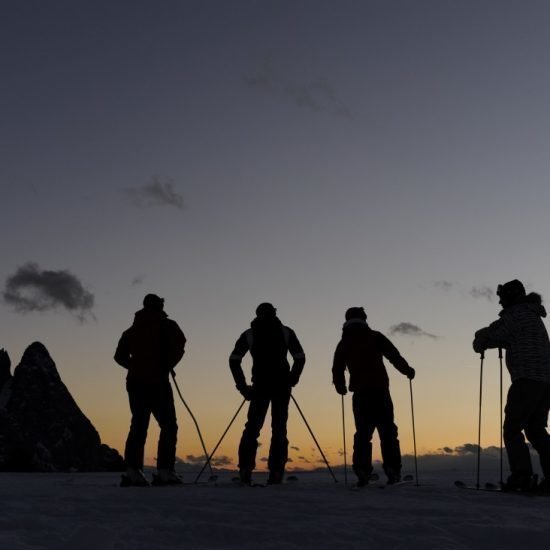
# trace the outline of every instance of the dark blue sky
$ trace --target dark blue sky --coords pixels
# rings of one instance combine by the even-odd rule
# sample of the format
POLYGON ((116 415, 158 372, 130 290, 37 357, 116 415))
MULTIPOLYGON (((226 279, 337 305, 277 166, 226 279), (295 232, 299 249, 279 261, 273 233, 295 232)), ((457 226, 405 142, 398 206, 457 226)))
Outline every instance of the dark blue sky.
MULTIPOLYGON (((470 348, 473 331, 496 316, 497 304, 488 300, 497 284, 517 276, 544 295, 550 292, 550 263, 547 258, 550 149, 549 3, 544 1, 199 1, 21 1, 0 3, 0 151, 2 257, 0 282, 15 275, 20 297, 47 304, 45 311, 21 313, 13 302, 0 305, 3 341, 16 361, 26 345, 36 338, 48 345, 77 396, 113 442, 126 428, 109 427, 108 419, 127 415, 122 378, 111 359, 116 340, 149 290, 165 296, 168 312, 182 324, 191 342, 185 366, 189 388, 208 387, 225 411, 208 419, 215 433, 233 405, 226 357, 260 301, 274 301, 282 318, 301 336, 309 358, 303 382, 305 406, 313 411, 332 398, 328 370, 345 308, 363 304, 374 327, 387 333, 404 321, 415 325, 420 332, 390 336, 420 373, 418 384, 437 388, 419 409, 426 424, 427 448, 460 445, 468 432, 471 405, 465 397, 449 407, 450 429, 433 421, 433 409, 442 406, 457 380, 474 391, 476 360, 470 348), (75 309, 53 295, 45 271, 66 271, 74 277, 67 293, 81 286, 95 298, 75 309), (102 413, 88 388, 104 391, 113 388, 102 413), (22 285, 29 261, 35 263, 33 285, 22 285)), ((398 378, 395 392, 409 388, 398 378)))

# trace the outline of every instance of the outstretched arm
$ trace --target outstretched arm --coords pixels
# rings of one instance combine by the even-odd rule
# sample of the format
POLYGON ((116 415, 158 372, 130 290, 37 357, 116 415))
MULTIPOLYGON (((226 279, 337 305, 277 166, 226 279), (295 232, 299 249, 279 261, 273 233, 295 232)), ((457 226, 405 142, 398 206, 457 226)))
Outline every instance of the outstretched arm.
POLYGON ((379 343, 383 356, 386 357, 395 368, 410 379, 413 379, 415 375, 415 371, 401 355, 397 349, 389 339, 382 334, 378 332, 379 343))

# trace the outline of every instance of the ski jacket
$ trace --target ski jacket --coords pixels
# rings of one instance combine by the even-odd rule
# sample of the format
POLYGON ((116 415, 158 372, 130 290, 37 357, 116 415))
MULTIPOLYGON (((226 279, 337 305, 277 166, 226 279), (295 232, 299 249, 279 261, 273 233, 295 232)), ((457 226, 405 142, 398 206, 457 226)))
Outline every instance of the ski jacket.
POLYGON ((390 340, 381 333, 371 329, 365 321, 357 319, 353 319, 346 322, 343 326, 342 337, 335 351, 332 370, 333 384, 337 387, 345 387, 345 370, 348 369, 350 377, 349 384, 349 390, 353 392, 369 388, 389 388, 389 378, 383 360, 385 356, 399 372, 406 375, 410 372, 411 368, 390 340))
POLYGON ((305 364, 305 355, 302 347, 294 331, 281 323, 277 317, 270 319, 262 319, 256 318, 251 324, 251 328, 242 333, 237 341, 229 359, 230 368, 238 390, 246 386, 246 381, 241 364, 243 358, 249 351, 253 359, 252 372, 252 386, 263 388, 286 388, 297 383, 305 364), (291 369, 287 358, 289 352, 293 359, 293 364, 291 369))
POLYGON ((128 370, 128 378, 152 382, 166 380, 170 372, 183 357, 186 340, 185 336, 176 322, 170 319, 164 311, 154 311, 143 309, 136 313, 133 325, 123 333, 118 343, 114 358, 117 363, 128 370))
POLYGON ((473 346, 475 351, 479 353, 489 348, 501 348, 506 350, 506 365, 512 380, 527 379, 550 383, 550 343, 547 331, 542 320, 546 315, 545 309, 542 305, 534 303, 520 303, 504 308, 499 314, 500 318, 486 327, 476 331, 473 346))

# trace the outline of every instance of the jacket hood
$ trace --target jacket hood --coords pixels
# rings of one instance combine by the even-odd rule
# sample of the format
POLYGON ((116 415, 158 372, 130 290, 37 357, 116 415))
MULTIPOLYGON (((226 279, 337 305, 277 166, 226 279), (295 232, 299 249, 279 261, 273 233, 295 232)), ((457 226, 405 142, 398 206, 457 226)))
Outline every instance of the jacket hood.
POLYGON ((144 308, 136 312, 134 318, 134 324, 148 323, 166 319, 168 316, 164 311, 160 310, 156 310, 148 309, 144 308))
POLYGON ((251 323, 251 328, 256 329, 267 329, 281 327, 282 324, 278 317, 264 318, 256 317, 251 323))
POLYGON ((547 317, 547 313, 545 308, 542 304, 532 303, 521 303, 513 305, 502 310, 499 314, 500 318, 507 315, 513 315, 517 312, 525 311, 529 311, 543 318, 547 317))
POLYGON ((359 319, 350 319, 344 323, 342 328, 343 332, 348 332, 358 330, 364 330, 366 329, 371 330, 367 322, 363 320, 359 319))

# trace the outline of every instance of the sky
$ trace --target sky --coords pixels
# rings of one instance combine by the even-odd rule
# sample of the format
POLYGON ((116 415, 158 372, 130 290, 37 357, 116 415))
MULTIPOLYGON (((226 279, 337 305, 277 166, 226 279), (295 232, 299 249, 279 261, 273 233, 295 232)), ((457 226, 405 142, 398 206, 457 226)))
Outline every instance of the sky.
MULTIPOLYGON (((130 419, 123 371, 112 359, 118 340, 149 291, 164 297, 167 313, 180 324, 188 339, 186 356, 177 368, 177 382, 201 426, 208 448, 212 448, 241 402, 230 375, 228 357, 238 336, 249 326, 259 302, 273 302, 283 323, 293 328, 305 348, 307 363, 295 396, 331 463, 342 462, 342 408, 331 382, 332 357, 348 306, 365 306, 370 326, 388 336, 418 373, 413 388, 417 447, 420 454, 476 442, 480 359, 470 348, 474 332, 497 317, 496 285, 517 278, 544 297, 550 295, 550 263, 547 250, 550 155, 550 35, 550 3, 536 0, 338 0, 65 1, 5 0, 0 5, 0 150, 0 255, 0 341, 17 365, 26 346, 37 339, 46 345, 72 395, 106 442, 122 451, 130 419)), ((487 353, 484 386, 482 445, 499 442, 499 360, 496 352, 487 353)), ((402 451, 413 452, 409 382, 388 364, 402 451)), ((318 465, 319 455, 299 414, 291 407, 289 426, 292 466, 318 465)), ((183 405, 178 404, 180 458, 200 456, 202 448, 183 405)), ((242 412, 218 452, 232 464, 245 417, 242 412)), ((345 404, 348 450, 353 429, 349 396, 345 404)), ((152 426, 146 453, 152 461, 158 432, 152 426)), ((267 420, 257 463, 267 454, 269 437, 267 420)))

